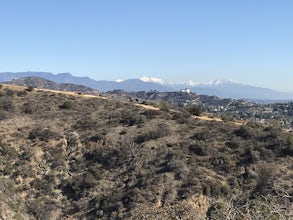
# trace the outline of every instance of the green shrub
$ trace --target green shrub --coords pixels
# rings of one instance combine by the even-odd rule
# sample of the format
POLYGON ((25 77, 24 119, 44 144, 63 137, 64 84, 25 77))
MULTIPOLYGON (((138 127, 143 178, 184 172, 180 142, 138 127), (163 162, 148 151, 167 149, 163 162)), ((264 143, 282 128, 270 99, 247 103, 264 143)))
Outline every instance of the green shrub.
POLYGON ((216 155, 213 157, 209 159, 210 163, 213 165, 215 170, 223 171, 224 172, 228 172, 235 168, 235 164, 231 159, 229 155, 222 154, 220 155, 216 155))
POLYGON ((0 99, 0 109, 2 109, 6 111, 10 111, 14 110, 14 104, 12 99, 10 98, 12 97, 6 96, 1 96, 0 99))
POLYGON ((236 130, 235 129, 235 133, 236 135, 241 137, 245 139, 249 139, 253 137, 255 133, 254 129, 249 126, 243 125, 245 126, 242 126, 236 130))
POLYGON ((73 101, 69 100, 66 100, 63 104, 58 107, 61 109, 71 109, 75 106, 74 105, 73 101))
POLYGON ((166 102, 165 101, 161 101, 159 105, 160 110, 165 112, 169 112, 170 110, 170 105, 166 102))
POLYGON ((102 134, 96 134, 89 139, 91 142, 97 142, 103 139, 104 139, 104 135, 102 134))
POLYGON ((199 142, 195 144, 192 144, 189 146, 189 150, 195 154, 201 156, 207 156, 210 149, 210 145, 206 142, 202 141, 199 142))
POLYGON ((41 141, 48 141, 50 139, 56 139, 60 138, 60 136, 59 134, 48 129, 43 129, 38 127, 33 129, 29 132, 29 134, 28 138, 31 140, 38 139, 41 141))
POLYGON ((110 217, 110 213, 117 211, 121 205, 123 208, 123 203, 122 205, 123 200, 126 200, 123 197, 123 192, 118 189, 110 193, 111 194, 105 195, 100 197, 99 205, 99 209, 106 213, 109 213, 108 215, 106 214, 104 214, 104 218, 105 216, 109 216, 105 219, 119 219, 110 217))
POLYGON ((267 134, 266 138, 279 138, 281 135, 282 129, 280 127, 276 127, 268 126, 270 127, 266 127, 264 130, 267 134))
POLYGON ((257 183, 253 192, 252 193, 253 197, 256 194, 265 195, 267 191, 268 190, 272 187, 275 179, 274 179, 276 171, 273 167, 268 164, 260 164, 257 171, 258 175, 257 179, 257 183))
POLYGON ((91 129, 95 128, 97 125, 95 124, 97 124, 95 120, 94 120, 90 117, 85 117, 81 119, 76 122, 73 126, 74 129, 84 130, 91 129))
POLYGON ((203 182, 202 185, 203 189, 203 193, 204 195, 216 198, 219 198, 227 196, 230 192, 231 190, 229 186, 227 185, 223 185, 222 183, 218 182, 215 180, 208 180, 207 182, 203 182))
POLYGON ((23 110, 25 114, 33 114, 34 113, 34 109, 32 103, 28 102, 27 102, 23 104, 23 110))
POLYGON ((203 130, 196 133, 190 138, 194 140, 204 141, 208 140, 211 136, 214 136, 209 129, 206 128, 204 129, 203 130))
POLYGON ((157 127, 152 130, 150 130, 143 134, 139 135, 136 139, 136 143, 142 143, 150 140, 154 140, 158 139, 162 137, 164 137, 170 134, 170 129, 168 125, 164 124, 158 124, 157 127))
POLYGON ((238 140, 234 139, 231 140, 226 142, 225 145, 231 149, 237 149, 241 144, 238 140))
POLYGON ((292 158, 293 154, 293 144, 291 143, 290 145, 283 147, 282 151, 281 152, 282 156, 291 156, 292 158))
POLYGON ((26 91, 31 92, 35 89, 34 88, 33 86, 28 86, 26 89, 26 91))
POLYGON ((0 110, 0 120, 4 120, 7 119, 7 112, 4 110, 0 110))
POLYGON ((146 116, 147 119, 153 119, 157 117, 157 116, 161 114, 161 112, 157 110, 146 109, 148 110, 145 110, 142 114, 146 116))
POLYGON ((212 204, 209 208, 207 212, 207 219, 209 220, 213 220, 226 219, 227 216, 225 204, 221 203, 214 203, 216 204, 212 204))
POLYGON ((176 120, 179 124, 188 124, 188 122, 190 118, 191 115, 190 114, 188 111, 184 111, 180 112, 174 112, 172 116, 172 120, 176 120))
POLYGON ((191 114, 197 116, 198 116, 202 115, 205 111, 205 109, 203 107, 199 106, 187 106, 185 109, 191 114))
POLYGON ((17 96, 22 97, 26 96, 28 94, 27 90, 23 90, 21 91, 17 91, 16 95, 17 93, 17 96))
POLYGON ((137 112, 128 111, 124 111, 120 117, 120 123, 124 124, 122 125, 130 126, 137 125, 145 123, 147 118, 146 117, 146 116, 135 113, 137 112))
POLYGON ((247 148, 242 156, 243 160, 242 158, 242 163, 246 165, 251 164, 253 164, 260 160, 260 155, 261 155, 259 151, 256 151, 250 148, 247 148))
POLYGON ((12 97, 13 97, 15 93, 14 90, 9 89, 5 89, 6 95, 12 97))
POLYGON ((178 179, 187 179, 190 172, 189 168, 186 163, 186 162, 181 159, 172 159, 172 160, 166 163, 164 168, 163 171, 166 172, 171 172, 175 173, 175 177, 178 179))

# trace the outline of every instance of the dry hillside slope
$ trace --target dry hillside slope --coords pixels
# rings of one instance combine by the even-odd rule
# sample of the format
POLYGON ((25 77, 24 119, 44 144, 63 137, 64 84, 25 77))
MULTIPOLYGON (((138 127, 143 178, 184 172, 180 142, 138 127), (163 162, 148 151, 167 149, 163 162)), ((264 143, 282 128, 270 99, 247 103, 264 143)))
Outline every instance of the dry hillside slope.
POLYGON ((185 110, 179 111, 148 109, 130 103, 88 96, 41 90, 28 91, 23 87, 11 87, 1 86, 0 94, 0 218, 5 219, 289 219, 292 214, 292 171, 293 139, 292 134, 285 133, 279 128, 263 126, 251 123, 241 126, 221 121, 210 121, 196 120, 185 110))
POLYGON ((55 90, 64 91, 72 91, 85 93, 90 94, 98 94, 98 91, 94 89, 82 85, 78 85, 69 83, 58 83, 43 78, 37 77, 23 77, 25 78, 15 79, 9 82, 5 83, 6 84, 14 85, 19 86, 23 86, 36 88, 45 89, 55 90))

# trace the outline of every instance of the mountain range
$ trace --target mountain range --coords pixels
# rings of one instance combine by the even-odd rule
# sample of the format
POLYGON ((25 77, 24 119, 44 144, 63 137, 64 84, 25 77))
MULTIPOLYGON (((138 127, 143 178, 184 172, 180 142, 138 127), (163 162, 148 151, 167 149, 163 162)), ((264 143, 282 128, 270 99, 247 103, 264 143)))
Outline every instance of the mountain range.
POLYGON ((16 85, 29 87, 45 89, 63 91, 69 91, 80 92, 88 94, 98 94, 98 91, 89 87, 81 85, 69 83, 57 83, 53 81, 38 77, 33 76, 35 77, 24 77, 19 79, 15 79, 11 81, 7 82, 3 82, 6 84, 16 85))
POLYGON ((161 79, 155 78, 143 77, 140 79, 133 79, 112 81, 100 80, 95 80, 88 77, 77 77, 67 73, 54 74, 46 72, 19 72, 15 73, 9 72, 0 73, 0 82, 5 82, 25 77, 39 77, 59 83, 68 83, 81 85, 89 87, 103 92, 115 90, 124 90, 129 92, 157 90, 161 92, 176 91, 187 88, 192 92, 199 94, 210 95, 215 95, 221 98, 225 98, 244 99, 264 101, 265 100, 293 100, 293 93, 288 93, 276 91, 270 89, 237 83, 231 80, 218 80, 202 83, 195 83, 191 81, 180 83, 169 83, 161 79))

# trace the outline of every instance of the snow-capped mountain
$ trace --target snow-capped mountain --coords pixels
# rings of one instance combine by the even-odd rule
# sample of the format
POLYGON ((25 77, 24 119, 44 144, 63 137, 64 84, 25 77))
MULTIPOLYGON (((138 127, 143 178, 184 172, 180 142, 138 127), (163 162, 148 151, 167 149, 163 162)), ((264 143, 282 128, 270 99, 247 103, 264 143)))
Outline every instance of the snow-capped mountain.
POLYGON ((219 79, 211 81, 203 82, 195 82, 191 80, 186 81, 182 82, 167 82, 166 80, 158 78, 152 77, 147 77, 145 76, 140 78, 141 81, 148 82, 159 83, 157 84, 165 85, 171 87, 217 87, 234 84, 239 84, 234 81, 229 79, 230 80, 223 79, 219 79))
POLYGON ((293 100, 293 94, 289 93, 279 92, 268 89, 237 83, 231 80, 217 80, 206 82, 196 82, 191 80, 184 82, 170 82, 154 77, 143 77, 139 79, 118 80, 116 81, 95 80, 88 77, 77 77, 67 73, 55 74, 44 72, 28 72, 12 73, 6 72, 4 73, 0 73, 0 82, 7 82, 16 79, 35 76, 50 80, 59 83, 69 83, 83 85, 103 92, 120 89, 127 91, 146 91, 155 90, 164 92, 169 91, 177 91, 188 88, 191 91, 198 94, 213 95, 223 98, 248 99, 255 100, 293 100))
POLYGON ((237 84, 239 84, 232 80, 221 79, 223 80, 218 79, 216 80, 205 82, 200 83, 196 86, 203 87, 216 87, 228 85, 237 84))
MULTIPOLYGON (((210 81, 204 82, 197 82, 190 80, 183 82, 178 82, 176 83, 172 82, 168 82, 165 80, 153 77, 143 77, 139 79, 141 82, 148 83, 148 88, 144 87, 143 83, 139 83, 139 88, 137 91, 143 90, 148 91, 149 88, 154 88, 151 90, 166 91, 180 91, 186 89, 197 94, 216 96, 220 98, 224 98, 245 99, 261 101, 283 101, 281 100, 289 101, 293 100, 293 94, 290 93, 280 92, 265 88, 242 84, 230 79, 218 79, 210 81), (153 85, 161 86, 161 88, 155 87, 153 85)), ((134 87, 126 87, 122 88, 127 91, 135 91, 134 87)))
POLYGON ((148 82, 157 83, 163 85, 167 84, 167 82, 165 80, 153 77, 144 77, 146 76, 140 78, 140 80, 144 82, 148 82))

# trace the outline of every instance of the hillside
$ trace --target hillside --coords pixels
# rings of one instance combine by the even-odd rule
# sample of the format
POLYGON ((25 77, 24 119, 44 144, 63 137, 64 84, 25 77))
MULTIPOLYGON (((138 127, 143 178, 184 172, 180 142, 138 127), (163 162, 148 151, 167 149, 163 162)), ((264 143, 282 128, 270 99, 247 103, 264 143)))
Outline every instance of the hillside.
POLYGON ((130 91, 143 91, 143 90, 147 91, 151 90, 168 91, 173 91, 175 90, 170 88, 159 84, 151 82, 144 82, 138 79, 131 79, 119 82, 115 81, 99 80, 95 80, 88 77, 80 77, 74 76, 69 73, 54 74, 46 72, 20 72, 16 73, 8 72, 2 72, 0 75, 0 82, 6 82, 11 80, 16 79, 27 77, 38 77, 53 81, 57 83, 62 83, 79 84, 104 92, 119 89, 130 91))
POLYGON ((237 102, 241 102, 243 100, 226 99, 222 99, 216 96, 200 95, 191 92, 187 92, 183 90, 174 92, 166 92, 152 91, 128 92, 121 90, 115 90, 104 93, 113 97, 124 100, 131 98, 134 100, 136 99, 140 101, 163 101, 174 107, 178 107, 198 105, 207 107, 224 106, 232 102, 233 101, 237 102))
POLYGON ((174 108, 192 106, 201 108, 205 113, 211 117, 216 117, 232 121, 252 121, 268 125, 273 121, 277 122, 279 124, 285 129, 293 130, 293 102, 284 102, 267 104, 254 102, 245 100, 229 99, 222 99, 216 96, 200 95, 187 91, 183 90, 175 92, 167 92, 151 91, 147 92, 143 91, 139 92, 133 92, 129 93, 122 90, 115 90, 102 94, 118 100, 129 100, 135 102, 146 103, 154 105, 163 104, 168 105, 174 108))
POLYGON ((228 122, 196 120, 185 108, 180 108, 175 111, 164 106, 159 109, 147 109, 129 102, 62 92, 53 92, 42 90, 27 91, 25 87, 17 87, 5 85, 0 88, 0 197, 0 219, 167 219, 288 219, 292 218, 293 138, 292 133, 286 133, 273 124, 266 127, 253 123, 241 126, 228 122))
POLYGON ((82 85, 67 83, 57 83, 53 81, 38 77, 23 77, 25 78, 15 79, 14 80, 4 83, 7 84, 16 85, 29 87, 47 89, 51 90, 66 91, 70 91, 81 92, 90 94, 95 93, 97 94, 99 92, 96 90, 82 85))

